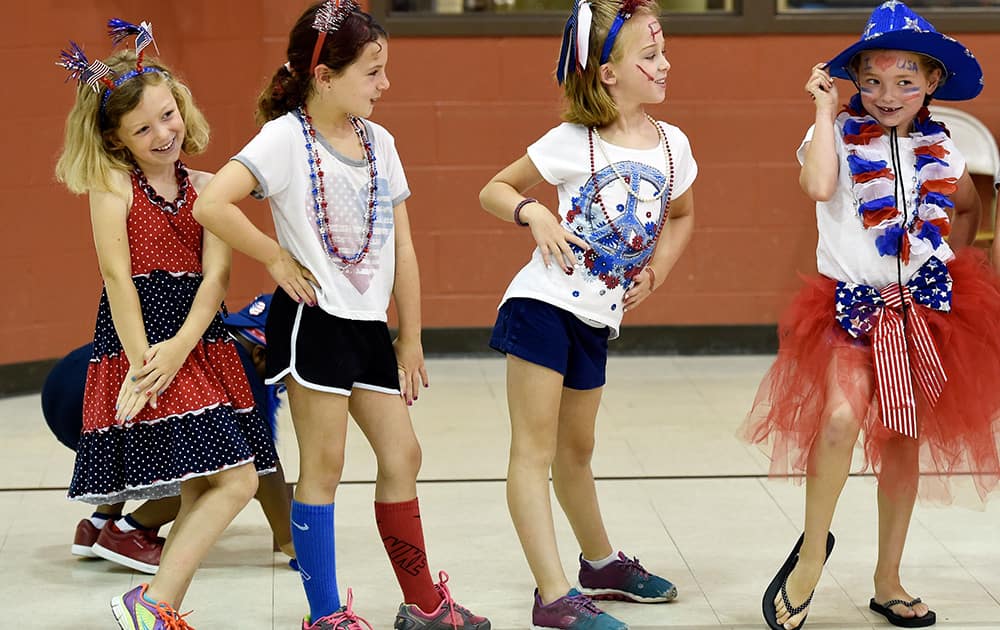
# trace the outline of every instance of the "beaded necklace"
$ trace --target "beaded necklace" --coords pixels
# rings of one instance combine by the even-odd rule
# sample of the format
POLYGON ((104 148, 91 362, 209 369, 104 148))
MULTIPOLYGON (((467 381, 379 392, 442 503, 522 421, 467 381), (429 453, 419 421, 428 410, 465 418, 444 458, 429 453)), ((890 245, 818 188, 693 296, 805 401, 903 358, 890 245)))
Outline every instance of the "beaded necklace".
POLYGON ((132 172, 136 178, 140 188, 154 205, 165 211, 175 215, 187 202, 186 198, 189 185, 188 173, 183 163, 179 159, 175 164, 175 175, 178 186, 177 198, 172 202, 168 201, 157 192, 148 181, 143 171, 137 164, 133 165, 132 172))
POLYGON ((328 256, 338 260, 344 265, 356 265, 363 261, 370 249, 377 213, 377 173, 375 153, 364 129, 363 123, 355 116, 348 117, 363 149, 369 173, 369 192, 365 218, 366 228, 362 247, 352 255, 346 256, 341 253, 339 246, 334 243, 330 226, 322 162, 319 154, 317 134, 308 111, 303 105, 295 111, 300 122, 309 158, 310 180, 312 199, 312 218, 321 241, 328 256))
MULTIPOLYGON (((595 197, 599 204, 606 222, 621 242, 625 242, 633 251, 643 251, 655 245, 665 225, 672 199, 665 194, 673 189, 674 183, 675 169, 671 151, 665 134, 660 125, 647 114, 647 119, 655 126, 663 148, 665 161, 665 170, 668 180, 658 193, 649 199, 639 195, 632 189, 629 179, 619 173, 614 163, 609 159, 596 128, 592 127, 588 129, 588 136, 591 179, 596 182, 596 170, 594 146, 594 137, 598 138, 598 146, 604 159, 608 163, 619 182, 621 182, 628 194, 638 201, 649 203, 666 199, 662 203, 662 211, 655 232, 651 238, 644 241, 638 237, 632 241, 627 241, 612 220, 611 216, 606 207, 602 195, 595 190, 595 197)), ((652 218, 652 211, 646 211, 646 218, 652 218)))
POLYGON ((957 179, 961 174, 947 159, 949 152, 945 145, 948 135, 943 125, 932 120, 926 108, 919 112, 913 122, 914 131, 910 135, 914 148, 916 172, 913 191, 908 191, 899 179, 901 163, 894 129, 890 132, 888 157, 880 140, 885 134, 878 122, 864 110, 859 98, 856 94, 838 117, 842 130, 857 211, 864 228, 881 234, 874 241, 881 256, 899 256, 903 264, 908 264, 911 253, 925 255, 936 249, 950 232, 948 210, 955 208, 951 197, 957 189, 957 179), (907 206, 915 196, 912 214, 907 206))

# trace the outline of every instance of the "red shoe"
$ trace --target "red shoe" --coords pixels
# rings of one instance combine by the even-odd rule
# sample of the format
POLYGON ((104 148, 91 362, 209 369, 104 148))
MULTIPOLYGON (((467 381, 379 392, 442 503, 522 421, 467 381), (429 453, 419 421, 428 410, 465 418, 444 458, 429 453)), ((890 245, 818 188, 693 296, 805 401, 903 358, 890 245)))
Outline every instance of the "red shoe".
POLYGON ((156 536, 156 530, 135 529, 129 532, 122 532, 116 525, 114 521, 109 521, 101 531, 92 549, 95 555, 129 568, 148 574, 153 574, 157 572, 164 543, 164 539, 156 536))
POLYGON ((74 539, 71 549, 71 553, 76 556, 92 558, 98 557, 92 549, 100 534, 101 530, 94 526, 89 518, 85 518, 80 521, 76 528, 74 539))

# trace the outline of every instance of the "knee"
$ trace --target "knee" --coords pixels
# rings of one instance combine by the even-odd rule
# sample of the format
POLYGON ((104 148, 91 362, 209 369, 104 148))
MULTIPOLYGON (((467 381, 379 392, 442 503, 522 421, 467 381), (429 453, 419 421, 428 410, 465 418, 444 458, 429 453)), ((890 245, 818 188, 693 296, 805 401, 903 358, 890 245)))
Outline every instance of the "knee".
POLYGON ((381 478, 387 479, 411 480, 416 478, 422 463, 422 450, 415 437, 403 444, 395 445, 391 452, 378 456, 378 473, 381 478))
POLYGON ((588 439, 578 439, 570 441, 565 444, 559 444, 557 448, 555 460, 553 464, 555 468, 589 468, 591 463, 595 446, 594 438, 588 439))
POLYGON ((257 491, 259 482, 258 475, 255 468, 251 463, 226 472, 231 472, 232 474, 224 475, 220 480, 219 487, 236 502, 242 504, 246 504, 253 498, 257 491))
POLYGON ((545 471, 546 475, 553 465, 556 458, 557 451, 555 441, 541 440, 515 440, 511 443, 509 463, 511 468, 515 468, 545 471))
POLYGON ((835 409, 829 414, 822 428, 820 438, 825 446, 848 450, 853 448, 857 440, 860 429, 860 422, 847 404, 835 409))
POLYGON ((300 473, 297 485, 306 489, 320 493, 331 498, 335 495, 341 479, 344 465, 344 453, 336 449, 319 449, 311 451, 301 451, 300 460, 300 473))

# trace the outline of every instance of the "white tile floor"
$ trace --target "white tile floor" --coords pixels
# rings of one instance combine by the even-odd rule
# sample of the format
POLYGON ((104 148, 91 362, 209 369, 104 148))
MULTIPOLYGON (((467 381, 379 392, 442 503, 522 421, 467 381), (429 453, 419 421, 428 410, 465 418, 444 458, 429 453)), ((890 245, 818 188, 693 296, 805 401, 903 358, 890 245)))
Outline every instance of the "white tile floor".
MULTIPOLYGON (((764 479, 768 460, 733 436, 771 357, 612 358, 599 425, 599 445, 594 467, 612 541, 677 583, 682 596, 669 606, 610 604, 608 609, 637 629, 761 628, 759 595, 799 532, 804 499, 801 486, 764 479)), ((451 359, 430 361, 432 384, 412 411, 424 451, 421 503, 432 567, 449 571, 454 592, 461 603, 492 618, 496 630, 526 629, 532 584, 506 511, 503 482, 508 435, 502 359, 451 359)), ((141 576, 106 562, 76 560, 68 553, 74 527, 88 509, 63 498, 72 467, 72 454, 52 439, 42 420, 37 396, 0 399, 0 603, 0 629, 114 628, 106 599, 141 581, 141 576)), ((904 583, 936 608, 940 628, 1000 628, 1000 507, 995 499, 983 511, 918 506, 904 564, 904 583)), ((296 629, 306 606, 299 579, 271 549, 270 534, 259 508, 251 504, 228 529, 196 577, 184 607, 196 610, 189 619, 197 629, 296 629)), ((338 548, 341 588, 354 587, 357 610, 379 630, 391 628, 399 594, 375 530, 372 508, 374 461, 360 433, 352 429, 344 480, 338 495, 338 548)), ((807 628, 847 630, 890 627, 867 611, 876 538, 873 482, 853 477, 848 483, 833 527, 839 541, 816 595, 807 628)), ((282 417, 280 452, 290 479, 297 475, 297 458, 288 414, 282 417)), ((567 522, 556 518, 567 573, 572 576, 577 552, 567 522)))

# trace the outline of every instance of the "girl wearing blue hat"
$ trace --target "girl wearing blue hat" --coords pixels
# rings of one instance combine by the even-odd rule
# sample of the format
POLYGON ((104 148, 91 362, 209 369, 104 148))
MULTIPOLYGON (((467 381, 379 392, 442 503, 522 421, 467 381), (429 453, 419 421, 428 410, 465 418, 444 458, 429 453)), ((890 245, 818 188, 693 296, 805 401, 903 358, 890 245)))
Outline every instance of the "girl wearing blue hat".
POLYGON ((774 474, 806 474, 805 532, 763 595, 763 613, 772 630, 801 628, 834 539, 829 530, 861 430, 865 469, 873 470, 878 480, 879 543, 871 609, 899 627, 921 627, 935 624, 935 613, 901 586, 899 567, 916 494, 945 502, 953 498, 952 478, 971 479, 981 499, 998 486, 998 445, 993 421, 1000 409, 1000 330, 980 323, 1000 317, 1000 284, 981 253, 966 246, 972 243, 982 207, 963 158, 943 126, 931 119, 926 106, 932 98, 962 100, 974 98, 982 89, 982 70, 972 53, 956 40, 940 33, 901 2, 884 2, 872 13, 860 40, 829 62, 814 66, 804 89, 815 99, 815 120, 798 151, 801 187, 816 203, 818 276, 809 279, 779 323, 779 355, 762 383, 745 427, 748 439, 769 446, 774 474), (838 92, 833 77, 851 80, 859 90, 838 113, 838 92))

